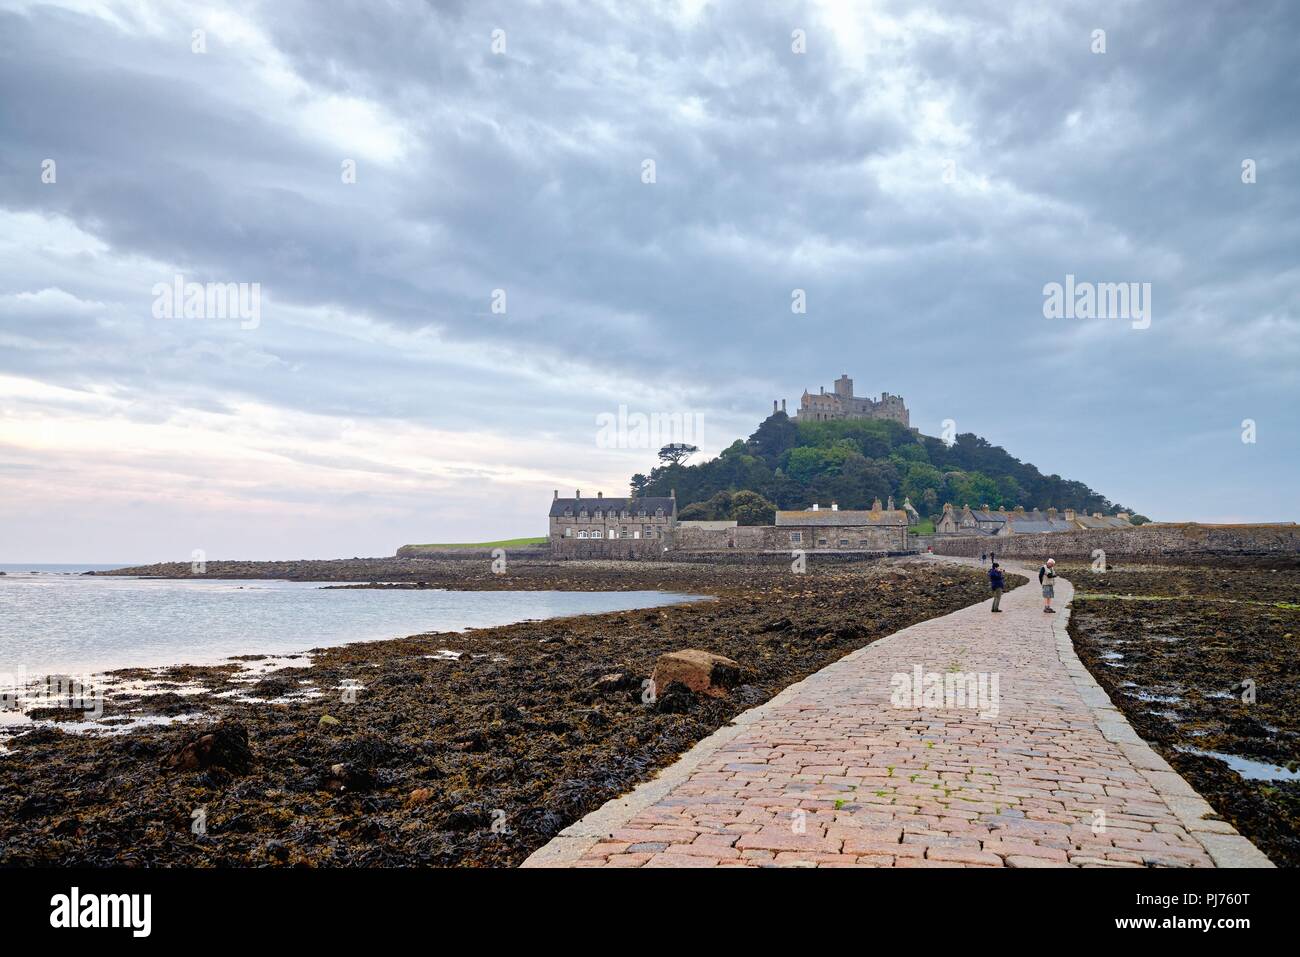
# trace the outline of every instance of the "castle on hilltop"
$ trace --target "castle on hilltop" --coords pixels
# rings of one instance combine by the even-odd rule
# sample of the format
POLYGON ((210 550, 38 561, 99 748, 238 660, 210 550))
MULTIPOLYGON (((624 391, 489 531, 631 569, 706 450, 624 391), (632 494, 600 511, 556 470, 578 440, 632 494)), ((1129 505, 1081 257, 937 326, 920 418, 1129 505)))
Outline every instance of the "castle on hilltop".
POLYGON ((835 382, 831 393, 827 393, 824 387, 819 387, 819 393, 815 394, 805 390, 801 398, 800 407, 794 417, 796 421, 824 421, 836 419, 875 419, 892 420, 910 428, 910 416, 902 397, 883 391, 879 400, 853 395, 853 380, 843 373, 835 382))

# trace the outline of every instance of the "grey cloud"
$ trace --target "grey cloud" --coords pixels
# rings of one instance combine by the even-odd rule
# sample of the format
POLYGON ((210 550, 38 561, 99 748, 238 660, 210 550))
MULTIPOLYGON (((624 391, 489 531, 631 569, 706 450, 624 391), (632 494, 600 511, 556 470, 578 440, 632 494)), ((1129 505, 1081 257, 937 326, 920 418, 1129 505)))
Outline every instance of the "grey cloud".
MULTIPOLYGON (((1300 14, 1281 1, 1234 9, 1173 3, 939 3, 928 12, 943 29, 927 29, 912 4, 883 3, 884 14, 917 18, 912 28, 848 65, 815 3, 782 10, 737 2, 712 5, 687 24, 666 6, 413 3, 378 5, 357 1, 321 16, 313 3, 239 4, 313 93, 370 99, 401 124, 409 149, 397 163, 361 160, 357 185, 340 185, 337 165, 354 143, 320 141, 277 119, 240 71, 236 44, 214 31, 207 60, 190 54, 185 33, 130 34, 99 20, 42 7, 0 18, 0 209, 67 216, 123 260, 176 263, 198 280, 262 281, 271 313, 254 338, 184 325, 160 330, 147 319, 147 286, 129 298, 105 280, 60 278, 59 287, 104 309, 38 328, 21 312, 0 313, 0 331, 27 345, 0 355, 0 369, 68 383, 101 377, 194 408, 228 408, 238 396, 314 412, 568 435, 618 395, 660 390, 728 422, 758 419, 771 399, 850 371, 864 390, 903 392, 925 428, 958 410, 1015 453, 1063 474, 1082 442, 1092 463, 1114 451, 1102 434, 1187 435, 1256 407, 1295 434, 1300 151, 1293 111, 1300 85, 1292 42, 1300 14), (1040 289, 1068 272, 1097 281, 1152 281, 1158 314, 1147 332, 1047 323, 1040 289), (508 367, 490 376, 451 355, 441 364, 277 317, 312 307, 367 317, 402 336, 426 329, 459 350, 505 350, 533 375, 508 367), (1026 430, 1006 417, 1029 414, 1045 392, 1063 404, 1052 429, 1026 430), (926 141, 926 103, 942 104, 962 143, 926 141), (988 194, 937 187, 946 159, 965 177, 987 176, 988 194), (36 165, 49 154, 61 159, 58 187, 40 185, 36 165), (900 187, 875 171, 891 163, 929 188, 900 187), (507 29, 509 56, 490 55, 489 32, 507 29), (789 53, 792 27, 809 31, 809 54, 789 53), (487 313, 495 287, 508 291, 507 317, 487 313), (790 291, 808 290, 809 315, 790 314, 790 291), (1108 53, 1087 52, 1092 28, 1107 29, 1108 53), (1259 183, 1239 183, 1243 158, 1259 160, 1259 183), (642 159, 657 161, 658 183, 639 182, 642 159)), ((1115 464, 1081 477, 1124 502, 1160 498, 1166 465, 1139 449, 1134 480, 1115 464)), ((1190 511, 1213 495, 1215 476, 1193 478, 1179 508, 1190 511)), ((0 268, 0 294, 29 290, 30 277, 0 268)), ((1296 506, 1277 493, 1275 512, 1296 506)))

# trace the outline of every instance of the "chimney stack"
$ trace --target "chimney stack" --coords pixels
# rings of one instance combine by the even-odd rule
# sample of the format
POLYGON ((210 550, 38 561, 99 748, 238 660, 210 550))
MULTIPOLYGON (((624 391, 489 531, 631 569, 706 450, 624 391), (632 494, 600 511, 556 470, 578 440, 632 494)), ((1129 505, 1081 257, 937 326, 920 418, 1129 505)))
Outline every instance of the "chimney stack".
POLYGON ((786 411, 786 400, 783 398, 781 401, 781 411, 784 412, 786 411))
POLYGON ((581 493, 580 489, 576 489, 578 490, 575 490, 575 498, 576 498, 580 499, 581 495, 581 493))
POLYGON ((675 499, 675 488, 674 488, 670 490, 670 498, 675 499))
POLYGON ((558 501, 558 489, 554 489, 554 499, 558 501))
POLYGON ((877 497, 873 500, 872 511, 877 512, 881 511, 881 500, 877 497))
POLYGON ((598 500, 599 499, 603 498, 603 491, 598 491, 597 496, 598 500))
POLYGON ((1054 521, 1057 516, 1057 509, 1054 507, 1049 507, 1047 510, 1047 515, 1049 520, 1054 521))
POLYGON ((775 398, 773 401, 773 414, 776 414, 778 410, 778 402, 775 398))
POLYGON ((894 501, 892 495, 887 497, 887 510, 891 511, 895 510, 894 501))
POLYGON ((834 511, 838 511, 838 504, 834 501, 832 501, 831 506, 831 510, 834 511))
POLYGON ((1064 516, 1066 520, 1071 522, 1075 521, 1076 517, 1076 510, 1068 508, 1064 510, 1064 516))
POLYGON ((817 503, 813 503, 811 507, 812 512, 813 511, 818 511, 819 509, 819 504, 817 503))

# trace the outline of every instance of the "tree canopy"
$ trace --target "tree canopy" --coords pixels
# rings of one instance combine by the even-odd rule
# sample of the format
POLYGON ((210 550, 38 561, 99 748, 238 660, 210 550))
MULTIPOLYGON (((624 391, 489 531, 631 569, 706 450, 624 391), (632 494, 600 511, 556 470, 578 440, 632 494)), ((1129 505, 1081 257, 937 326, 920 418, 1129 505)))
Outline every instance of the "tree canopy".
POLYGON ((713 459, 685 467, 680 458, 659 456, 666 463, 631 479, 635 495, 667 495, 675 488, 682 519, 735 520, 742 524, 769 524, 775 509, 797 509, 835 501, 844 509, 869 508, 874 499, 893 496, 899 504, 908 497, 921 515, 937 516, 945 503, 996 508, 1071 508, 1085 513, 1127 510, 1080 482, 1044 473, 972 433, 960 433, 951 445, 887 420, 851 419, 798 423, 779 410, 766 418, 746 441, 738 439, 713 459))

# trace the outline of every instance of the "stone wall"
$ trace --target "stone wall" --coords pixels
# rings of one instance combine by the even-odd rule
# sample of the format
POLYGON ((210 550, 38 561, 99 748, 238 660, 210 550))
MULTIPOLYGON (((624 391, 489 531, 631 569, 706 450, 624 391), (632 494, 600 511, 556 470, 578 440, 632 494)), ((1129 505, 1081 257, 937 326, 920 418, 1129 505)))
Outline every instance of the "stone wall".
POLYGON ((553 538, 551 544, 551 556, 562 559, 607 559, 662 560, 665 556, 664 548, 667 542, 661 539, 597 539, 553 538))
POLYGON ((1152 524, 1120 529, 1088 530, 1002 537, 936 537, 933 542, 934 554, 973 557, 992 551, 1001 557, 1042 559, 1047 557, 1091 559, 1093 550, 1102 549, 1109 558, 1155 558, 1274 555, 1300 554, 1300 525, 1207 525, 1187 524, 1152 524))
POLYGON ((772 548, 766 533, 772 528, 768 526, 737 526, 729 528, 711 529, 677 525, 672 534, 673 549, 677 550, 700 551, 709 551, 729 549, 752 550, 760 550, 772 548))
POLYGON ((786 526, 739 526, 727 528, 703 528, 679 525, 664 539, 584 539, 552 537, 550 554, 563 559, 598 558, 656 560, 670 560, 678 555, 697 555, 727 553, 745 554, 778 553, 787 555, 795 550, 803 550, 811 554, 837 552, 897 554, 910 548, 902 527, 858 527, 843 529, 798 528, 786 526), (802 544, 792 544, 790 534, 793 530, 802 532, 802 544), (838 544, 840 537, 847 537, 851 542, 846 547, 838 544), (818 547, 818 536, 827 538, 828 545, 818 547))
POLYGON ((776 551, 789 552, 796 549, 811 551, 818 550, 819 536, 828 539, 824 550, 878 551, 883 553, 904 551, 908 546, 903 526, 833 528, 786 526, 740 526, 724 529, 704 529, 679 526, 673 533, 673 549, 677 551, 776 551), (796 544, 791 542, 791 532, 802 532, 802 543, 796 544), (847 546, 838 545, 840 538, 850 539, 847 546))
MULTIPOLYGON (((397 550, 396 558, 417 558, 447 560, 465 560, 482 561, 486 557, 490 558, 494 548, 484 547, 447 547, 404 545, 397 550)), ((552 552, 548 543, 516 546, 502 546, 510 558, 540 558, 549 556, 552 552)))
MULTIPOLYGON (((791 567, 794 559, 790 551, 752 551, 733 549, 724 551, 671 551, 663 555, 659 560, 676 563, 710 565, 775 566, 791 567)), ((899 553, 866 553, 858 551, 826 551, 808 551, 804 554, 808 571, 820 566, 831 566, 864 562, 895 555, 899 553)))

